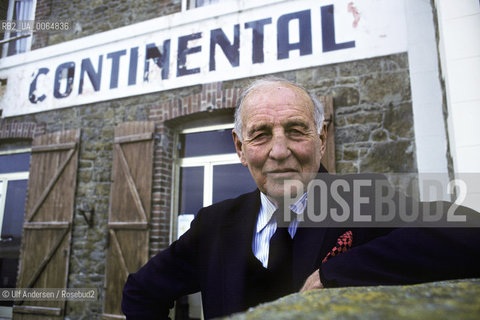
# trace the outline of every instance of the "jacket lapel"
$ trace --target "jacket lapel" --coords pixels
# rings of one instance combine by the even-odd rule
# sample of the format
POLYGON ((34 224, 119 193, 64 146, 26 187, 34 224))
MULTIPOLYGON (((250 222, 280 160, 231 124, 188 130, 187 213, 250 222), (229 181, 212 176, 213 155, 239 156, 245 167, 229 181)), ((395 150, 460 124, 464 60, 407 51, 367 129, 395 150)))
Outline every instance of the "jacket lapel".
MULTIPOLYGON (((307 277, 320 267, 321 262, 323 258, 331 248, 331 247, 335 242, 335 237, 337 232, 329 228, 321 227, 321 225, 314 227, 309 222, 307 227, 307 223, 301 222, 298 227, 297 231, 294 238, 293 247, 293 280, 294 290, 299 290, 303 285, 307 277)), ((322 179, 328 186, 334 177, 334 176, 328 174, 325 168, 321 165, 316 179, 322 179)), ((321 210, 320 207, 314 206, 314 210, 321 210)), ((329 200, 323 199, 329 203, 329 200)))
POLYGON ((228 313, 234 312, 243 309, 245 294, 246 275, 248 262, 252 253, 252 244, 253 234, 260 206, 260 202, 259 191, 257 190, 246 195, 246 199, 239 202, 239 206, 232 212, 225 216, 225 220, 223 224, 222 234, 223 244, 223 263, 222 269, 223 286, 222 290, 225 297, 229 298, 225 300, 224 310, 228 313))

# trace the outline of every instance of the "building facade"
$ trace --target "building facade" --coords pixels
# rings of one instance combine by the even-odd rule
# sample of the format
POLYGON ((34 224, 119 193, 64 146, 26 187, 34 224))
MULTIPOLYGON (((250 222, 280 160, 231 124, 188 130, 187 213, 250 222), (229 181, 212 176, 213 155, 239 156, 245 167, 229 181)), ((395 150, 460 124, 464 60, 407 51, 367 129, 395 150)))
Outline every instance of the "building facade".
MULTIPOLYGON (((3 8, 3 20, 34 21, 34 33, 5 26, 0 63, 0 175, 1 275, 2 287, 33 288, 93 288, 99 291, 95 301, 1 301, 0 318, 29 319, 121 319, 120 303, 122 287, 128 273, 134 271, 184 232, 200 207, 255 189, 247 169, 241 166, 231 140, 234 106, 241 91, 251 80, 272 74, 298 82, 317 95, 325 105, 329 139, 324 163, 330 172, 441 173, 449 180, 465 172, 479 172, 480 143, 474 138, 479 129, 473 122, 480 100, 478 91, 480 63, 480 4, 477 0, 423 2, 418 0, 390 1, 367 0, 355 1, 264 0, 248 1, 94 1, 10 0, 3 8), (452 49, 461 43, 465 51, 452 49)), ((199 318, 197 297, 180 299, 175 312, 176 319, 199 318)), ((480 187, 470 180, 465 204, 479 209, 480 187)))

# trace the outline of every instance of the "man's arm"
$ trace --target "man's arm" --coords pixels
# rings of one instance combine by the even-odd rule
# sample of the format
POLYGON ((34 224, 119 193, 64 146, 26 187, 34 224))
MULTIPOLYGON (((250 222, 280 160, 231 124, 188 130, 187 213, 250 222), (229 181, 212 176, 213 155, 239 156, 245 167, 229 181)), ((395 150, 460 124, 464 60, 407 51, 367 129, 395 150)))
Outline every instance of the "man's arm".
POLYGON ((480 277, 480 230, 476 228, 402 228, 354 248, 327 261, 320 266, 319 278, 324 287, 376 285, 409 284, 433 281, 473 277, 480 277))
POLYGON ((185 233, 182 237, 152 259, 137 272, 129 275, 123 290, 122 309, 128 320, 168 319, 169 308, 172 308, 175 300, 180 297, 187 294, 199 291, 198 270, 197 266, 199 230, 199 219, 195 219, 190 230, 185 233))

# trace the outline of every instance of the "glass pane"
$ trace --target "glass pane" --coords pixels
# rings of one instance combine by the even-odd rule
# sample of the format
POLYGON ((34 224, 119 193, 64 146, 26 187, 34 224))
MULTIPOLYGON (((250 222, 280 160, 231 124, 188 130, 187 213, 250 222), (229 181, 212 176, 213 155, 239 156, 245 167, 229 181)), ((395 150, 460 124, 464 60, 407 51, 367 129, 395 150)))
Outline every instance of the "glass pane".
MULTIPOLYGON (((5 196, 5 207, 3 219, 3 224, 1 230, 0 253, 0 282, 2 287, 12 288, 16 287, 16 280, 18 269, 18 259, 20 251, 22 229, 28 180, 8 180, 7 192, 5 196)), ((11 306, 14 302, 2 301, 1 306, 11 306)))
POLYGON ((206 6, 211 4, 218 3, 221 1, 219 0, 195 0, 195 7, 199 7, 206 6))
POLYGON ((185 157, 200 156, 229 153, 236 153, 231 132, 231 129, 226 129, 224 130, 212 131, 184 134, 180 135, 180 140, 181 144, 180 157, 185 157))
POLYGON ((10 180, 8 183, 3 221, 3 225, 1 230, 2 240, 8 237, 12 237, 12 240, 20 240, 22 232, 22 227, 23 223, 27 188, 28 180, 10 180))
MULTIPOLYGON (((18 259, 11 259, 5 258, 7 259, 0 259, 0 271, 1 277, 0 281, 1 281, 2 288, 14 288, 16 285, 17 268, 18 264, 18 259)), ((3 305, 13 305, 12 304, 5 304, 0 304, 3 305)), ((6 301, 1 301, 4 302, 6 301)))
POLYGON ((196 214, 203 206, 203 195, 204 173, 204 169, 203 165, 198 167, 182 167, 180 173, 180 179, 181 183, 180 192, 180 214, 196 214))
POLYGON ((0 173, 4 173, 21 172, 29 171, 30 159, 30 153, 19 153, 17 154, 13 154, 0 156, 0 173))
POLYGON ((256 185, 253 180, 248 169, 240 164, 229 164, 227 165, 216 165, 213 169, 213 203, 230 198, 234 198, 244 193, 252 191, 256 189, 256 185))
MULTIPOLYGON (((16 288, 16 281, 18 270, 18 259, 4 258, 0 258, 0 283, 2 288, 16 288)), ((13 306, 13 301, 0 301, 0 306, 5 307, 9 307, 13 306)), ((9 317, 5 319, 10 319, 9 317)), ((5 318, 0 318, 3 319, 5 318)))

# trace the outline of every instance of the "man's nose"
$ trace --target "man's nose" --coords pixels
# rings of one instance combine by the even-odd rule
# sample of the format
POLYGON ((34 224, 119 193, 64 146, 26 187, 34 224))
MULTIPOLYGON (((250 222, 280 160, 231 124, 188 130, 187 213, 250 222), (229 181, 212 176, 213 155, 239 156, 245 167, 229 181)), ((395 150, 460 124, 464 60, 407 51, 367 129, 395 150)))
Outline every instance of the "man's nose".
POLYGON ((272 146, 269 155, 272 159, 279 161, 283 160, 288 157, 291 153, 291 152, 288 146, 288 141, 284 133, 274 133, 273 137, 272 138, 272 146))

